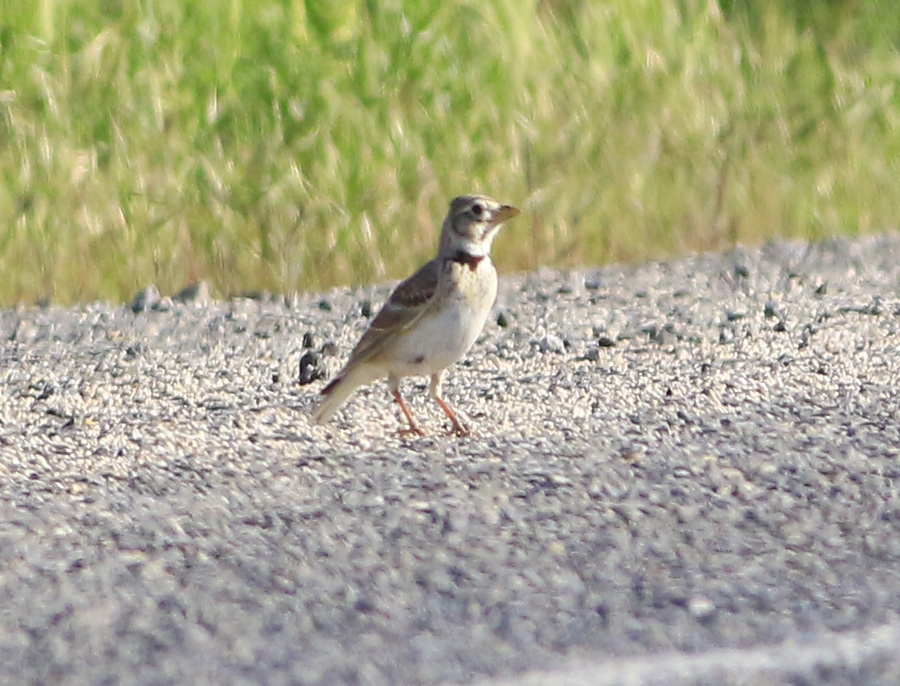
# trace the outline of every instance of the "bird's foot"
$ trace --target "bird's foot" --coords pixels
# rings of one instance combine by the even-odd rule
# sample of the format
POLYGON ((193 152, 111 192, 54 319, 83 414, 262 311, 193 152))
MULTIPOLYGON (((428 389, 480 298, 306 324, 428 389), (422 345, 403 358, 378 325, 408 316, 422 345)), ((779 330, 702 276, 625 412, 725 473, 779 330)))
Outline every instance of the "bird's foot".
POLYGON ((469 428, 459 421, 453 421, 450 429, 447 433, 448 436, 466 437, 471 435, 469 428))
POLYGON ((411 425, 408 427, 399 429, 398 434, 399 437, 404 438, 415 436, 422 437, 426 436, 426 433, 417 425, 411 425))

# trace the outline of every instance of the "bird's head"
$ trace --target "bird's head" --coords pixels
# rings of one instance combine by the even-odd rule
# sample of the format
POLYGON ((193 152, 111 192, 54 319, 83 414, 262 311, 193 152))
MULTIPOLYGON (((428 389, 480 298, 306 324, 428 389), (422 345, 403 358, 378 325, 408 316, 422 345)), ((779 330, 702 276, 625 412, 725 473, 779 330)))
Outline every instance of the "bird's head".
POLYGON ((440 246, 442 254, 451 254, 459 251, 476 256, 488 255, 493 241, 502 224, 520 213, 516 207, 501 204, 489 197, 480 195, 457 196, 452 202, 443 225, 440 246))

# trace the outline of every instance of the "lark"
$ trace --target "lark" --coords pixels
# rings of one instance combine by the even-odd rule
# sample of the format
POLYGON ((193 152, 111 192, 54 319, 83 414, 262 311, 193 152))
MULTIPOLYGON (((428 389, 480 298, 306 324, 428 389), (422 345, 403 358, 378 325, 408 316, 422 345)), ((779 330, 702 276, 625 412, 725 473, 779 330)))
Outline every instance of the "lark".
POLYGON ((497 297, 498 275, 490 256, 492 244, 503 223, 519 214, 518 209, 481 195, 465 195, 453 199, 443 224, 437 256, 397 286, 354 348, 345 366, 321 392, 324 397, 311 415, 313 423, 326 423, 357 388, 385 377, 391 392, 409 424, 409 433, 425 435, 400 393, 400 380, 407 376, 430 376, 429 393, 452 423, 452 432, 463 437, 470 432, 442 396, 442 385, 444 372, 469 350, 481 332, 497 297))

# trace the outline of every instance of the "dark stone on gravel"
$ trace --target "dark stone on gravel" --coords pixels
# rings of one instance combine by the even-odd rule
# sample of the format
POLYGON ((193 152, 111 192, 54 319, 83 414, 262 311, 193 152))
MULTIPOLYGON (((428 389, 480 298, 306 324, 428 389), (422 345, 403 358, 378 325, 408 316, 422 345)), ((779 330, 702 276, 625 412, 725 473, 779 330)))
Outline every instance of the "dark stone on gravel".
POLYGON ((151 285, 136 295, 130 306, 132 310, 136 313, 148 311, 158 305, 162 299, 159 290, 155 285, 151 285))
POLYGON ((319 354, 311 350, 304 353, 300 359, 299 368, 299 381, 300 385, 306 385, 322 378, 325 376, 325 370, 321 367, 319 354))
POLYGON ((204 305, 210 302, 210 289, 208 283, 204 281, 201 281, 193 284, 190 284, 174 295, 172 299, 177 302, 182 303, 194 303, 198 305, 204 305))

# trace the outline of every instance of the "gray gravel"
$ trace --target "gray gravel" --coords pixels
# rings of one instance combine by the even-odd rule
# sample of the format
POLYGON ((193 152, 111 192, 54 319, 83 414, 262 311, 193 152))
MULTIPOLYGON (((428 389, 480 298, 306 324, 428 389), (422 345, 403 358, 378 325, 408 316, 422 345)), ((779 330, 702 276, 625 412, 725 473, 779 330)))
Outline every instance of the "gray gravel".
POLYGON ((425 401, 425 380, 406 381, 413 407, 433 436, 412 440, 396 436, 402 423, 382 383, 360 391, 329 427, 311 427, 305 419, 324 377, 336 370, 388 289, 210 302, 202 288, 169 300, 150 290, 131 307, 21 308, 0 314, 0 683, 21 684, 650 684, 695 683, 900 684, 900 234, 813 245, 795 242, 631 268, 539 273, 504 278, 497 314, 472 352, 449 376, 445 392, 478 432, 469 439, 447 438, 441 413, 425 401))

